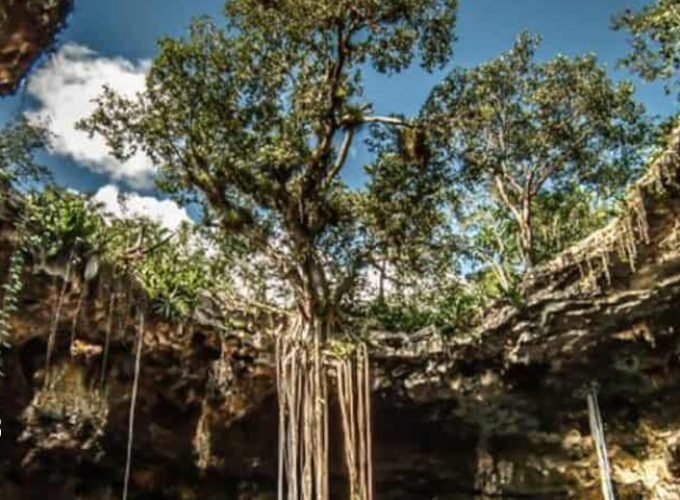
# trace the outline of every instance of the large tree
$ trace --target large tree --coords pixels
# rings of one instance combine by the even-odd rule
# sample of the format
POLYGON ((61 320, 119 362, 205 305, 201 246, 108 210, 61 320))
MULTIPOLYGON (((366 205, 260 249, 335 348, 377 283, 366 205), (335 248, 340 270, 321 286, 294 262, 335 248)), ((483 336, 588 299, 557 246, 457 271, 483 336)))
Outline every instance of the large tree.
MULTIPOLYGON (((107 90, 99 101, 98 110, 85 125, 106 138, 115 153, 124 158, 140 147, 159 165, 159 186, 183 199, 203 203, 207 217, 219 220, 225 231, 272 258, 294 288, 300 312, 307 320, 328 316, 348 286, 340 276, 323 264, 339 243, 347 243, 347 232, 360 236, 352 212, 356 207, 356 197, 339 178, 359 128, 368 123, 381 122, 398 126, 411 126, 399 118, 374 116, 363 95, 362 66, 370 63, 380 72, 395 73, 407 68, 417 55, 428 70, 446 63, 452 49, 455 0, 382 2, 362 1, 325 2, 296 0, 273 2, 234 0, 226 3, 226 27, 220 28, 207 19, 195 23, 188 39, 166 39, 147 79, 147 90, 135 100, 128 100, 107 90)), ((366 248, 350 248, 346 269, 352 271, 363 262, 366 248)))
MULTIPOLYGON (((288 498, 327 498, 325 412, 325 372, 319 359, 319 344, 331 340, 340 329, 340 306, 359 280, 360 271, 369 262, 380 232, 370 235, 371 227, 360 214, 371 189, 351 191, 340 176, 360 128, 371 122, 411 129, 412 125, 397 117, 376 117, 363 92, 362 68, 370 64, 379 72, 393 74, 408 68, 417 59, 427 71, 447 63, 452 50, 456 0, 403 0, 387 2, 372 0, 228 0, 225 7, 226 21, 222 29, 209 19, 195 22, 187 39, 164 39, 147 79, 146 90, 132 101, 106 89, 86 127, 106 138, 113 151, 123 159, 140 148, 159 166, 159 185, 182 201, 202 203, 207 223, 219 222, 226 237, 268 259, 279 276, 291 286, 300 317, 293 332, 279 346, 279 401, 281 405, 281 479, 285 468, 288 498)), ((349 425, 364 425, 368 415, 366 387, 355 381, 367 374, 365 349, 357 350, 357 377, 351 376, 346 364, 337 366, 339 399, 347 403, 357 391, 356 409, 364 414, 342 419, 347 436, 366 435, 367 429, 348 429, 349 425)), ((344 442, 352 494, 370 498, 370 443, 344 442)), ((340 404, 344 411, 355 405, 340 404)))
POLYGON ((614 21, 614 28, 628 30, 631 36, 632 51, 622 62, 626 66, 647 80, 661 80, 667 82, 669 92, 672 85, 678 85, 680 73, 680 0, 655 0, 638 11, 628 9, 616 17, 614 21))
POLYGON ((569 195, 578 185, 606 197, 626 183, 634 172, 645 131, 642 107, 634 101, 632 85, 626 82, 614 83, 593 56, 568 57, 561 55, 544 62, 536 61, 537 37, 522 33, 512 49, 486 64, 470 69, 455 69, 432 93, 422 112, 422 120, 428 124, 433 142, 437 147, 437 161, 452 161, 459 166, 461 176, 472 192, 486 194, 512 218, 519 232, 520 248, 525 268, 531 268, 537 261, 535 212, 543 197, 551 192, 553 208, 556 202, 570 203, 569 195))

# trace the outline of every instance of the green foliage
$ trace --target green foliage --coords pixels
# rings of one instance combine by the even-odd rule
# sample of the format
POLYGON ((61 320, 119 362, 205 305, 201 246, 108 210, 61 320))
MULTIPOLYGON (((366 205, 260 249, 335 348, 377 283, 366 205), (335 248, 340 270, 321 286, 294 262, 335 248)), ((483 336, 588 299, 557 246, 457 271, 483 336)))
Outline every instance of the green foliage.
MULTIPOLYGON (((34 153, 46 145, 47 133, 43 128, 32 125, 21 119, 0 130, 0 209, 5 196, 13 189, 22 189, 41 182, 48 178, 47 171, 34 160, 34 153)), ((11 334, 9 322, 11 316, 16 312, 20 293, 23 286, 22 279, 25 261, 25 255, 22 247, 28 243, 27 221, 22 214, 16 226, 17 241, 15 249, 12 253, 2 288, 0 307, 0 376, 2 367, 2 360, 1 351, 9 347, 9 339, 11 334)))
POLYGON ((627 30, 631 36, 632 51, 621 63, 647 80, 661 80, 667 82, 669 92, 672 85, 677 85, 680 81, 678 77, 680 73, 680 0, 655 0, 636 12, 629 9, 617 16, 614 21, 614 28, 627 30))
POLYGON ((183 202, 196 201, 203 205, 207 224, 218 222, 224 230, 222 238, 234 240, 255 255, 266 256, 279 278, 287 281, 307 316, 326 315, 357 287, 359 272, 371 260, 372 242, 381 234, 367 235, 371 227, 363 224, 358 212, 366 207, 358 193, 352 192, 340 177, 355 136, 362 126, 382 119, 371 114, 371 104, 364 101, 362 68, 370 63, 378 72, 399 73, 417 60, 428 70, 443 66, 451 56, 456 0, 401 0, 397 2, 370 2, 351 0, 287 0, 269 3, 256 0, 229 0, 226 5, 226 21, 223 29, 208 19, 196 22, 185 39, 164 39, 147 80, 147 89, 136 99, 129 100, 108 90, 100 97, 96 113, 81 125, 105 138, 114 153, 123 158, 142 148, 160 167, 159 186, 183 202))
POLYGON ((25 210, 29 225, 35 229, 31 233, 26 244, 29 251, 38 256, 43 260, 65 255, 83 256, 98 251, 109 241, 105 232, 104 220, 93 208, 84 197, 55 188, 48 188, 42 192, 29 195, 26 199, 25 210))
MULTIPOLYGON (((123 160, 141 149, 159 166, 159 187, 183 203, 201 204, 206 228, 221 227, 219 247, 231 256, 246 257, 258 299, 267 300, 266 285, 272 276, 288 284, 300 310, 308 317, 334 318, 335 309, 356 301, 367 269, 380 272, 380 296, 360 310, 392 328, 412 330, 431 323, 465 329, 478 319, 481 307, 501 297, 522 305, 520 281, 527 269, 551 257, 606 223, 618 196, 636 173, 649 139, 648 128, 630 82, 614 83, 592 55, 536 61, 539 39, 523 33, 510 51, 477 68, 453 70, 434 90, 417 120, 376 116, 364 95, 363 69, 370 65, 377 71, 396 75, 418 61, 427 71, 442 67, 451 59, 456 0, 382 2, 313 0, 228 0, 223 27, 208 19, 197 20, 185 38, 162 40, 143 93, 131 99, 105 89, 94 114, 80 126, 105 138, 113 153, 123 160), (352 190, 340 176, 358 134, 371 124, 371 163, 365 167, 369 179, 365 187, 352 190)), ((191 250, 188 237, 178 246, 162 245, 134 265, 159 312, 169 317, 186 316, 197 303, 200 288, 213 286, 217 271, 206 256, 191 250)), ((113 225, 102 240, 102 253, 123 260, 141 229, 113 225)), ((145 230, 142 240, 153 247, 166 237, 156 229, 145 230)))
POLYGON ((520 270, 522 262, 521 242, 516 221, 507 214, 506 210, 494 203, 482 203, 469 210, 462 218, 462 226, 465 238, 464 247, 464 252, 473 270, 474 283, 482 294, 490 298, 496 298, 510 294, 515 289, 521 278, 520 270))
POLYGON ((616 197, 602 200, 597 193, 584 187, 576 185, 565 190, 543 193, 537 197, 534 216, 537 229, 536 236, 536 253, 539 261, 545 261, 586 237, 595 231, 603 227, 616 215, 618 206, 616 197))
MULTIPOLYGON (((582 186, 576 185, 564 190, 553 190, 540 193, 534 198, 533 223, 535 227, 534 242, 534 257, 537 264, 548 260, 605 225, 616 214, 617 202, 616 197, 604 199, 600 198, 594 191, 582 186)), ((489 272, 484 286, 490 297, 500 297, 506 295, 512 295, 522 277, 523 265, 520 230, 516 220, 501 206, 492 202, 477 205, 463 218, 466 238, 464 247, 472 266, 479 269, 486 268, 489 272)))
MULTIPOLYGON (((200 293, 214 288, 217 284, 205 251, 199 248, 191 249, 191 232, 189 228, 184 226, 170 244, 160 246, 148 257, 143 259, 136 267, 136 271, 145 289, 149 295, 153 309, 161 316, 170 319, 190 318, 199 301, 200 293)), ((155 246, 166 238, 165 231, 158 231, 156 235, 148 243, 155 246)))
POLYGON ((11 187, 22 187, 32 183, 38 183, 47 179, 48 175, 46 169, 35 161, 34 154, 47 144, 47 133, 45 129, 28 123, 25 119, 19 119, 0 130, 0 191, 11 187))
POLYGON ((184 226, 174 235, 147 219, 106 219, 98 208, 86 197, 53 188, 27 196, 25 210, 27 223, 30 228, 22 248, 26 255, 45 264, 60 260, 76 265, 80 263, 81 272, 88 274, 87 268, 98 268, 105 264, 113 268, 113 274, 121 274, 135 278, 142 285, 157 313, 169 319, 180 319, 190 317, 198 303, 200 292, 213 290, 230 285, 224 273, 225 260, 218 258, 210 259, 199 236, 193 228, 184 226))
POLYGON ((344 336, 331 339, 326 346, 326 352, 331 355, 334 359, 339 360, 348 359, 355 355, 360 344, 359 343, 360 337, 345 335, 344 336))
POLYGON ((483 305, 487 302, 487 298, 480 292, 481 288, 464 288, 460 286, 449 284, 449 288, 439 286, 436 290, 421 291, 408 295, 390 294, 385 299, 378 298, 369 302, 359 314, 369 319, 369 322, 389 331, 397 331, 410 333, 432 325, 442 328, 451 333, 459 333, 468 331, 479 318, 483 305))
POLYGON ((371 264, 381 273, 381 277, 393 283, 403 283, 433 273, 446 274, 452 270, 456 241, 451 225, 451 209, 455 206, 456 198, 450 179, 450 169, 443 163, 431 164, 426 167, 417 160, 409 161, 396 152, 399 147, 400 136, 388 130, 374 130, 374 148, 379 152, 376 161, 365 168, 370 177, 365 190, 359 198, 360 208, 357 213, 368 234, 368 245, 372 247, 371 264))
POLYGON ((634 88, 629 82, 614 83, 593 56, 568 57, 561 55, 544 62, 534 61, 539 38, 523 33, 512 49, 491 62, 472 69, 455 69, 432 93, 422 113, 422 119, 428 123, 439 161, 456 161, 460 166, 460 178, 464 186, 478 196, 480 191, 506 212, 505 217, 514 219, 520 240, 519 245, 525 268, 533 266, 542 258, 535 234, 542 200, 550 200, 550 210, 567 211, 577 186, 599 196, 609 197, 621 190, 636 173, 648 136, 648 128, 643 118, 643 108, 633 100, 634 88))

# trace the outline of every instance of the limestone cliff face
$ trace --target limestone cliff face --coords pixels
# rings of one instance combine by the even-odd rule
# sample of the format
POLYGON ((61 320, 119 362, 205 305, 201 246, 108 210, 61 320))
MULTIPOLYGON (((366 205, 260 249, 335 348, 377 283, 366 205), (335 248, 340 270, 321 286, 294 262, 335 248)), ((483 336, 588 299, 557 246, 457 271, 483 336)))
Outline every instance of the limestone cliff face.
MULTIPOLYGON (((561 498, 600 499, 596 457, 589 433, 584 389, 597 382, 613 473, 620 499, 680 499, 680 234, 680 144, 676 141, 634 188, 627 214, 532 274, 525 283, 526 301, 519 305, 497 305, 475 333, 448 337, 431 328, 413 335, 385 332, 372 333, 375 464, 377 499, 561 498)), ((27 270, 19 315, 13 319, 14 332, 1 391, 0 498, 119 499, 125 455, 137 311, 145 309, 143 296, 127 281, 103 273, 85 294, 79 317, 75 318, 83 288, 79 279, 68 283, 50 368, 45 368, 46 346, 63 282, 55 268, 27 270), (102 378, 103 347, 109 330, 111 347, 108 368, 102 378), (68 352, 73 334, 78 348, 68 352)), ((186 325, 170 324, 147 313, 133 461, 132 499, 275 499, 277 424, 270 331, 271 319, 244 315, 237 321, 225 322, 222 305, 207 297, 196 321, 186 325)), ((11 244, 11 208, 0 208, 0 261, 4 268, 11 244)), ((342 499, 344 487, 340 449, 332 450, 332 491, 342 499)))
POLYGON ((12 93, 37 58, 53 43, 54 37, 62 26, 67 14, 71 10, 72 0, 0 0, 0 96, 12 93))

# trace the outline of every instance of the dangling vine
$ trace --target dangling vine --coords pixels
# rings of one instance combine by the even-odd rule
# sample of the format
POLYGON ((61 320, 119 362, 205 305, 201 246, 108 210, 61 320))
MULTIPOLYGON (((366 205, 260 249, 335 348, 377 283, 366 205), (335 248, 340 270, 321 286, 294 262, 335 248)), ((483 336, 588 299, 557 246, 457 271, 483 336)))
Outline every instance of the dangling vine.
MULTIPOLYGON (((18 242, 9 262, 7 281, 2 285, 3 292, 2 301, 0 304, 0 352, 10 347, 9 341, 11 336, 11 331, 9 321, 10 317, 17 311, 19 296, 23 287, 22 274, 25 262, 25 256, 21 249, 26 229, 24 224, 20 223, 17 228, 18 242)), ((3 364, 2 356, 0 356, 0 376, 2 376, 3 364)))
POLYGON ((44 374, 45 372, 44 384, 46 388, 49 381, 49 374, 52 357, 56 340, 61 312, 68 288, 70 283, 71 273, 74 257, 74 252, 72 251, 67 262, 63 283, 58 297, 48 339, 44 374))
POLYGON ((110 344, 113 328, 113 324, 116 300, 116 288, 115 283, 116 278, 114 273, 112 280, 113 283, 109 298, 107 322, 106 329, 101 371, 100 382, 100 386, 104 386, 106 378, 106 373, 110 348, 110 344))
POLYGON ((86 280, 82 285, 82 289, 78 297, 78 298, 71 327, 71 333, 69 347, 69 351, 73 357, 74 350, 74 346, 77 330, 78 323, 85 297, 88 291, 88 285, 86 280))
POLYGON ((144 333, 144 314, 141 310, 139 313, 138 334, 135 358, 134 375, 129 415, 128 436, 126 458, 126 463, 124 477, 124 484, 122 500, 127 500, 129 488, 129 481, 131 469, 132 453, 132 449, 134 437, 134 431, 135 413, 141 367, 141 361, 144 333))

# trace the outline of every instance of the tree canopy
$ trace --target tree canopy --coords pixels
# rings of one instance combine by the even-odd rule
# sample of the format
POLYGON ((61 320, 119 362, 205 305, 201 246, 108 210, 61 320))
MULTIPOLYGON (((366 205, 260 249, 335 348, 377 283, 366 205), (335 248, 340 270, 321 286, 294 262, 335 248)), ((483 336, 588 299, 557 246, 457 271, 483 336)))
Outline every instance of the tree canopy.
POLYGON ((375 116, 363 95, 362 70, 367 64, 384 73, 399 73, 417 60, 427 70, 443 66, 452 54, 456 0, 443 0, 383 2, 290 0, 279 2, 231 0, 226 3, 224 28, 205 18, 195 23, 186 39, 164 39, 147 80, 146 90, 132 101, 107 90, 101 98, 96 112, 83 126, 104 136, 117 156, 124 158, 141 148, 159 167, 159 185, 181 200, 203 203, 207 224, 219 223, 227 236, 269 257, 280 275, 291 283, 304 316, 326 315, 357 284, 358 272, 370 259, 372 241, 379 237, 358 213, 371 189, 351 191, 340 176, 359 128, 373 122, 408 128, 410 124, 399 118, 375 116))

